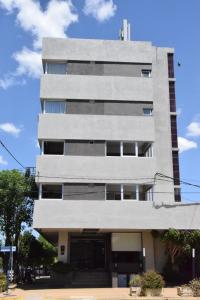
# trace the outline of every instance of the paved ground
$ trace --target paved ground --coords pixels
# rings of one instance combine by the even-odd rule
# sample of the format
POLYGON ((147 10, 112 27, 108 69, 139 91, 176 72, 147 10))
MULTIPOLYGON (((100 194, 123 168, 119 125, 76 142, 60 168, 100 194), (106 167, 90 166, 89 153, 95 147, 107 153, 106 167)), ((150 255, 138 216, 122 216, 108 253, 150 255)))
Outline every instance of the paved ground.
MULTIPOLYGON (((86 288, 84 289, 40 289, 34 290, 28 289, 30 290, 16 289, 10 292, 13 296, 4 297, 1 293, 0 297, 7 298, 7 300, 13 299, 22 300, 68 300, 106 300, 110 299, 115 300, 113 299, 120 300, 128 300, 136 298, 129 295, 129 288, 94 288, 96 289, 90 288, 90 289, 86 288)), ((163 291, 163 297, 153 297, 158 300, 164 298, 166 299, 181 299, 177 295, 177 288, 164 288, 163 291)), ((139 299, 152 299, 154 298, 141 297, 139 299)), ((181 300, 184 299, 182 296, 181 300)), ((186 299, 189 300, 188 296, 186 299)), ((192 299, 197 299, 196 297, 192 299)))

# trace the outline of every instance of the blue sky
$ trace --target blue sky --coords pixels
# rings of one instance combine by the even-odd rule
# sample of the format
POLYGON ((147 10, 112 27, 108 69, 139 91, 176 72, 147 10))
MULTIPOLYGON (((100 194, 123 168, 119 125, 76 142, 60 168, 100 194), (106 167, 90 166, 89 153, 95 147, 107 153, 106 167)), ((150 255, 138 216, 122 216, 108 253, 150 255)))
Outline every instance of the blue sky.
MULTIPOLYGON (((199 57, 200 49, 200 0, 81 0, 63 1, 54 0, 48 1, 40 0, 0 0, 0 27, 1 35, 0 58, 0 99, 1 103, 0 118, 0 137, 5 144, 15 155, 24 166, 35 166, 35 159, 39 151, 36 141, 37 137, 37 121, 40 110, 39 93, 39 85, 41 38, 45 36, 53 36, 81 38, 112 39, 118 39, 118 34, 123 18, 127 18, 131 24, 133 40, 152 41, 155 46, 175 47, 175 61, 177 82, 176 87, 178 118, 178 132, 181 152, 180 159, 181 178, 196 184, 200 184, 199 164, 200 160, 200 107, 199 103, 200 87, 200 61, 199 57), (181 62, 181 67, 177 67, 177 62, 181 62)), ((16 162, 8 155, 4 149, 0 147, 0 169, 6 169, 19 168, 16 162)), ((200 189, 182 186, 183 198, 188 201, 200 199, 200 189)))

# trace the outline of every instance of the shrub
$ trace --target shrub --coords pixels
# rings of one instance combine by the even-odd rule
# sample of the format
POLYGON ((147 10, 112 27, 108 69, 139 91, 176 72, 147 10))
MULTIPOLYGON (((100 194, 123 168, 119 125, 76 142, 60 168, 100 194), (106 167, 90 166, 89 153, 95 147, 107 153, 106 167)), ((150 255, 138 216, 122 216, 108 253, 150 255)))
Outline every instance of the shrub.
POLYGON ((130 280, 129 285, 133 287, 141 287, 142 283, 142 275, 141 277, 138 273, 138 275, 136 275, 130 280))
POLYGON ((56 263, 52 265, 52 271, 56 273, 58 273, 65 274, 73 271, 73 267, 70 264, 61 262, 56 262, 56 263))
POLYGON ((195 297, 199 297, 200 295, 200 279, 196 278, 198 279, 192 279, 194 280, 190 281, 189 286, 191 289, 193 293, 194 298, 195 297))
POLYGON ((0 274, 0 290, 1 292, 5 291, 6 287, 6 275, 4 274, 0 274))
POLYGON ((154 271, 149 271, 143 274, 142 287, 143 290, 150 289, 159 289, 163 288, 164 284, 164 281, 162 276, 156 272, 154 271))

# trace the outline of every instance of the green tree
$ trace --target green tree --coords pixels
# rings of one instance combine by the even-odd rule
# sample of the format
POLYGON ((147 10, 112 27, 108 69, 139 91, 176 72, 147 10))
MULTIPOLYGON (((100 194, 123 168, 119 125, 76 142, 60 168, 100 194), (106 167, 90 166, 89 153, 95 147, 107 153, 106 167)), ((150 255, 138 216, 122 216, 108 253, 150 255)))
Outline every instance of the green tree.
POLYGON ((35 191, 34 181, 33 177, 26 173, 22 173, 16 170, 4 170, 0 172, 0 230, 5 238, 5 245, 12 245, 18 246, 18 242, 20 234, 26 223, 29 227, 32 223, 33 201, 33 188, 35 191))
POLYGON ((171 262, 173 266, 175 262, 175 258, 179 256, 184 253, 188 255, 191 251, 192 246, 194 242, 194 238, 197 234, 191 231, 178 230, 173 228, 170 228, 170 229, 164 232, 161 236, 161 240, 165 243, 167 252, 169 255, 171 262))
POLYGON ((37 239, 32 235, 32 233, 27 231, 20 237, 19 248, 19 261, 21 265, 25 268, 29 266, 34 267, 42 265, 44 266, 48 266, 52 264, 53 263, 56 256, 56 248, 54 247, 47 241, 41 236, 37 239))

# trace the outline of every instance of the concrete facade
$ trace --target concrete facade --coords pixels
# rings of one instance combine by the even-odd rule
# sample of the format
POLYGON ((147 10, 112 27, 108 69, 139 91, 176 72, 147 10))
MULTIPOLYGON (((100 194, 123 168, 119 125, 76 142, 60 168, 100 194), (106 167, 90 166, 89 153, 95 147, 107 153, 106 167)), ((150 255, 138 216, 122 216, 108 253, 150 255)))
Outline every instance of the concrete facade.
MULTIPOLYGON (((173 54, 173 49, 155 47, 149 42, 88 40, 45 38, 43 42, 43 51, 42 55, 44 70, 41 80, 40 96, 42 107, 45 107, 45 101, 52 101, 52 113, 43 112, 39 115, 38 138, 41 145, 45 141, 63 141, 64 151, 62 155, 47 155, 43 153, 37 157, 36 170, 36 181, 40 189, 39 200, 35 202, 33 227, 41 231, 53 240, 57 235, 58 255, 59 260, 81 266, 76 260, 82 253, 76 254, 72 244, 82 245, 82 252, 87 256, 92 246, 102 250, 105 256, 105 263, 101 259, 103 254, 99 252, 99 259, 91 261, 93 268, 101 267, 113 274, 113 281, 115 286, 119 274, 130 274, 142 271, 141 252, 144 247, 146 255, 145 270, 156 269, 162 271, 165 259, 163 246, 152 237, 151 230, 163 230, 173 227, 179 229, 197 229, 200 225, 198 218, 194 217, 194 212, 200 209, 197 205, 186 206, 175 202, 174 189, 179 187, 171 180, 159 180, 155 174, 161 173, 174 178, 171 124, 170 118, 171 114, 169 88, 168 53, 173 54), (120 155, 107 156, 106 147, 107 142, 115 142, 120 144, 120 155), (127 240, 130 233, 141 232, 141 247, 131 251, 127 245, 137 245, 137 239, 127 240), (112 250, 112 242, 116 235, 120 239, 120 233, 127 233, 119 251, 112 250), (58 199, 42 199, 42 188, 51 186, 58 199), (140 157, 138 148, 142 142, 146 148, 151 143, 151 151, 144 157, 140 157), (48 63, 51 67, 52 73, 48 73, 48 63), (127 147, 128 155, 124 155, 124 148, 127 147), (125 259, 129 254, 130 262, 125 259), (58 75, 60 67, 63 71, 58 75), (55 102, 62 103, 56 106, 55 102), (140 195, 145 195, 144 200, 140 195), (107 190, 108 185, 111 191, 107 190)), ((91 267, 88 262, 87 269, 91 267)))

